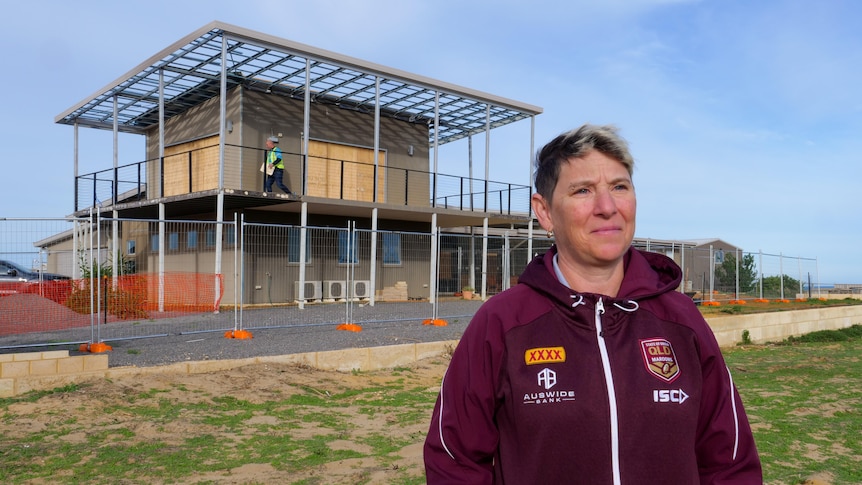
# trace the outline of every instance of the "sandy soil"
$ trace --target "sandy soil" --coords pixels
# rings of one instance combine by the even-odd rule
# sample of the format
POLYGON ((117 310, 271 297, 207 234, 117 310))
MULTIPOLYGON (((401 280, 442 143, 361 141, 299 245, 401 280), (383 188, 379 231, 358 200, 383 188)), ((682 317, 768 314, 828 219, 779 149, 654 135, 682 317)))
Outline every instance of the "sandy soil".
MULTIPOLYGON (((5 418, 0 420, 0 434, 7 445, 35 433, 65 431, 58 439, 72 445, 86 443, 92 430, 116 430, 120 433, 132 430, 132 436, 122 436, 123 445, 159 442, 171 446, 181 446, 189 436, 212 436, 217 442, 232 443, 245 436, 269 429, 268 433, 291 433, 291 437, 311 436, 320 432, 313 422, 304 428, 285 430, 277 418, 260 413, 242 423, 240 431, 200 422, 200 404, 214 403, 214 397, 224 398, 229 396, 254 403, 281 402, 296 394, 327 396, 407 381, 410 389, 423 389, 432 405, 449 359, 438 358, 421 361, 407 368, 366 373, 342 373, 289 365, 257 364, 215 373, 189 375, 161 373, 119 379, 90 381, 78 391, 50 394, 32 402, 19 402, 9 405, 5 418), (167 402, 178 411, 168 418, 149 419, 127 411, 128 406, 157 408, 167 402)), ((370 414, 348 406, 337 410, 313 409, 296 412, 335 413, 349 421, 339 425, 345 430, 343 439, 328 443, 331 449, 347 449, 362 453, 370 451, 369 446, 361 444, 363 436, 382 432, 394 441, 402 440, 411 443, 388 455, 385 460, 372 456, 334 461, 304 470, 280 470, 263 460, 224 471, 199 474, 169 483, 264 483, 347 484, 358 483, 381 484, 402 482, 407 477, 423 477, 422 444, 430 416, 430 406, 416 410, 419 416, 414 423, 404 424, 386 409, 370 414)), ((146 469, 136 479, 156 484, 159 480, 146 480, 146 469)))

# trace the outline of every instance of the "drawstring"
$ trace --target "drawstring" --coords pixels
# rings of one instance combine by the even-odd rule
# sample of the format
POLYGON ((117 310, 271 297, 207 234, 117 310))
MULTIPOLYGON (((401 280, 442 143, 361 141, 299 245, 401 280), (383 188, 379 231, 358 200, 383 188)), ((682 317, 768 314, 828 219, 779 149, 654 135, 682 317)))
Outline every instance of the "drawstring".
POLYGON ((577 301, 573 302, 572 307, 573 308, 577 307, 577 306, 585 304, 583 295, 578 294, 569 296, 573 299, 577 298, 577 301))
POLYGON ((630 312, 634 312, 638 310, 639 306, 637 302, 633 300, 629 300, 626 302, 632 305, 632 307, 631 308, 627 308, 617 303, 613 304, 618 308, 623 311, 630 312))
MULTIPOLYGON (((625 312, 634 312, 638 310, 639 306, 637 302, 633 300, 629 300, 626 302, 632 306, 630 307, 625 307, 618 303, 614 303, 614 306, 625 312)), ((569 297, 575 300, 570 307, 575 308, 581 305, 585 305, 584 297, 580 294, 574 294, 569 297)))

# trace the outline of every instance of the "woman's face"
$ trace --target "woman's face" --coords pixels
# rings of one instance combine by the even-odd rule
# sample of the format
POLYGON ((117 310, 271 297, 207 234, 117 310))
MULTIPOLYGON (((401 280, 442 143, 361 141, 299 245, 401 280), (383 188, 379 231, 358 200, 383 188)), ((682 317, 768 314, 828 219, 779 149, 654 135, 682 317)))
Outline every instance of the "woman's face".
POLYGON ((540 223, 545 229, 553 231, 560 256, 571 264, 582 267, 608 267, 620 262, 632 242, 635 230, 636 208, 635 191, 631 177, 623 164, 598 151, 592 151, 583 157, 570 159, 561 165, 559 176, 550 201, 536 193, 532 197, 533 209, 540 223))

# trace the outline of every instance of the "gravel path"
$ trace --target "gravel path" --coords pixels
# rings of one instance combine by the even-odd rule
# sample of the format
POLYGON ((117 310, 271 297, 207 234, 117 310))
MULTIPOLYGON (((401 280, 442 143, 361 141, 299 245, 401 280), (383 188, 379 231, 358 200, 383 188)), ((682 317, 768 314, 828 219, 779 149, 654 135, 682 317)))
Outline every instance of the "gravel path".
POLYGON ((47 350, 69 349, 71 354, 79 354, 79 344, 38 345, 47 342, 88 342, 103 341, 113 347, 109 354, 109 366, 154 366, 186 361, 233 359, 354 348, 360 348, 459 339, 470 319, 483 302, 458 300, 440 304, 439 317, 447 322, 446 326, 423 325, 423 320, 429 318, 432 306, 427 303, 416 303, 414 312, 405 312, 403 305, 397 306, 383 304, 355 308, 353 321, 361 324, 362 332, 337 330, 337 324, 344 321, 344 305, 326 305, 310 306, 303 310, 296 308, 266 308, 243 311, 240 327, 252 332, 252 339, 225 338, 225 330, 236 328, 237 314, 231 311, 218 314, 200 314, 138 322, 109 323, 92 339, 93 329, 88 327, 54 332, 45 332, 8 336, 0 339, 0 353, 47 350))

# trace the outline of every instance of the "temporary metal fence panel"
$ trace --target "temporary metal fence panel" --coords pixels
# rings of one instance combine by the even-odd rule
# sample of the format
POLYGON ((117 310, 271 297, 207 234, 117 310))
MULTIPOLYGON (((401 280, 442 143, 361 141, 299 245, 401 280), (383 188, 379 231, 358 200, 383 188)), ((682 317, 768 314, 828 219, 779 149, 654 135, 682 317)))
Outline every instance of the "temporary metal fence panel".
MULTIPOLYGON (((531 258, 551 247, 552 239, 519 235, 440 234, 358 229, 352 224, 340 228, 232 222, 112 219, 0 219, 0 261, 16 264, 18 274, 36 274, 36 278, 10 279, 9 269, 4 270, 7 281, 0 283, 0 348, 159 337, 165 335, 290 326, 354 324, 420 325, 429 319, 469 319, 483 302, 480 298, 462 299, 466 286, 487 298, 514 285, 531 258), (47 282, 47 273, 56 273, 67 279, 47 282)), ((817 260, 772 254, 723 251, 714 248, 640 242, 640 248, 669 255, 684 269, 681 289, 697 300, 784 299, 818 296, 817 260)))
POLYGON ((755 295, 759 298, 772 300, 779 299, 786 300, 816 298, 821 297, 817 260, 813 258, 806 258, 756 252, 743 254, 740 260, 742 264, 739 271, 743 282, 751 281, 749 287, 744 289, 750 295, 755 295))
POLYGON ((816 259, 734 250, 726 250, 711 246, 676 248, 675 257, 683 269, 683 291, 697 301, 786 300, 816 298, 820 297, 820 284, 816 259))
POLYGON ((0 222, 0 347, 25 346, 50 339, 87 339, 90 334, 90 314, 79 314, 65 306, 73 290, 74 278, 79 277, 78 256, 72 246, 78 238, 88 239, 80 230, 89 228, 85 221, 74 219, 16 219, 2 218, 0 222))
MULTIPOLYGON (((301 227, 288 225, 245 223, 243 227, 243 294, 242 317, 243 327, 249 330, 286 326, 385 323, 419 324, 434 315, 433 300, 430 293, 431 270, 431 238, 430 234, 393 231, 372 231, 367 229, 306 227, 304 275, 300 275, 301 227)), ((453 309, 450 313, 461 315, 466 311, 453 309)))
POLYGON ((108 305, 101 319, 104 324, 101 334, 104 341, 151 337, 168 334, 222 330, 234 326, 235 278, 237 239, 236 222, 118 219, 116 254, 125 270, 113 278, 108 291, 108 305), (114 305, 110 304, 111 297, 115 298, 114 305))
POLYGON ((484 236, 479 232, 472 234, 446 234, 441 237, 441 267, 439 281, 442 294, 462 294, 464 288, 472 288, 479 295, 491 296, 504 291, 515 284, 532 257, 547 250, 553 241, 542 237, 533 239, 532 252, 530 249, 529 238, 517 236, 503 235, 484 236))
POLYGON ((3 251, 11 257, 36 261, 33 266, 64 275, 68 280, 28 283, 0 300, 4 330, 0 331, 0 347, 48 345, 141 338, 181 332, 230 328, 233 316, 219 311, 225 294, 225 280, 221 274, 233 274, 233 260, 225 260, 221 272, 216 271, 216 240, 221 234, 224 254, 232 251, 235 234, 235 224, 193 221, 126 220, 94 217, 90 220, 33 220, 14 223, 8 219, 0 222, 3 251), (27 245, 38 250, 23 250, 27 245))
POLYGON ((547 252, 554 243, 553 239, 548 238, 542 233, 534 236, 530 245, 530 238, 521 236, 506 236, 508 240, 509 264, 510 286, 514 285, 529 263, 535 256, 547 252))

